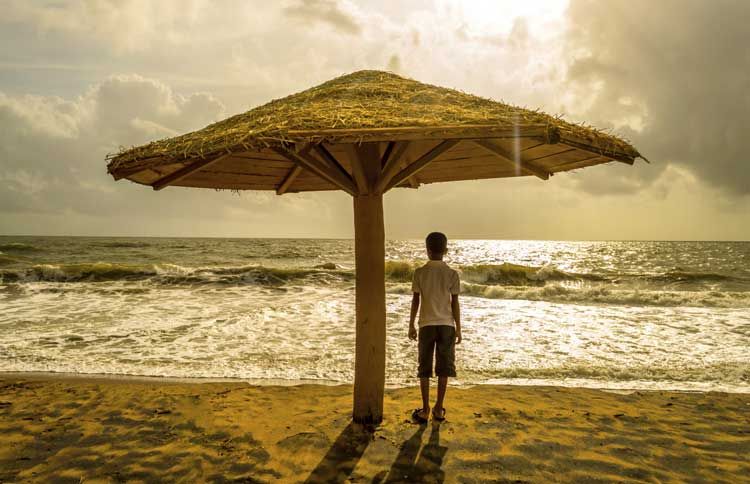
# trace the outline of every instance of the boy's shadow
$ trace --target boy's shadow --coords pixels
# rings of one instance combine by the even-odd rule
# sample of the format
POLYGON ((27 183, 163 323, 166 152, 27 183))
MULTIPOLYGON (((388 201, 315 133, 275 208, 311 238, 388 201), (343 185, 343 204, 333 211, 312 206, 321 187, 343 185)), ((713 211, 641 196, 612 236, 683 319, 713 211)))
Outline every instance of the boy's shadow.
POLYGON ((378 476, 372 481, 377 483, 422 482, 432 482, 443 483, 445 478, 445 472, 441 469, 444 456, 448 449, 440 444, 439 440, 440 424, 433 421, 429 439, 426 445, 420 450, 423 434, 427 428, 427 424, 420 425, 418 430, 402 445, 399 453, 387 474, 378 476))

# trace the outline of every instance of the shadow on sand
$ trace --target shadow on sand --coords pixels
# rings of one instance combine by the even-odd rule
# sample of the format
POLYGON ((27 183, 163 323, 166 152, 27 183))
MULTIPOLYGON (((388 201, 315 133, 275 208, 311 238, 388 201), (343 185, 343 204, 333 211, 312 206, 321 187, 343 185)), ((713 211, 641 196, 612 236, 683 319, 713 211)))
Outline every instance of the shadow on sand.
MULTIPOLYGON (((426 445, 422 446, 422 439, 428 425, 424 424, 420 425, 414 434, 401 445, 399 453, 388 472, 384 471, 373 479, 373 483, 428 482, 443 483, 446 475, 441 468, 447 447, 440 446, 440 424, 433 423, 429 439, 426 445)), ((307 483, 333 482, 342 483, 348 480, 372 439, 372 432, 361 426, 350 422, 305 481, 307 483)))
POLYGON ((399 453, 387 474, 383 479, 375 479, 374 482, 394 483, 431 482, 440 483, 444 482, 445 474, 442 468, 443 459, 447 451, 447 447, 440 446, 440 424, 433 421, 428 442, 421 448, 423 434, 427 428, 427 424, 420 425, 417 431, 402 445, 399 453))
POLYGON ((363 426, 350 422, 347 426, 339 435, 329 450, 305 481, 307 483, 318 483, 323 482, 342 483, 347 480, 372 439, 372 433, 363 426))

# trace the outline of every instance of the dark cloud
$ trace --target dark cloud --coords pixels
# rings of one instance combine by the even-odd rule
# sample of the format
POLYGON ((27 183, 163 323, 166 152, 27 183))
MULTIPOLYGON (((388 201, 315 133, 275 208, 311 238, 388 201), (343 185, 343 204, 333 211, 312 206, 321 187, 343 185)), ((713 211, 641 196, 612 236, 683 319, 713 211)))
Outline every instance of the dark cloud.
POLYGON ((293 5, 284 8, 284 13, 288 16, 302 21, 308 23, 325 23, 344 33, 355 35, 361 33, 361 27, 357 21, 350 15, 344 11, 336 0, 299 0, 293 5))
MULTIPOLYGON (((645 155, 661 166, 672 163, 684 166, 709 183, 737 194, 750 195, 750 158, 746 144, 750 126, 750 31, 747 24, 750 14, 750 2, 727 0, 708 2, 700 0, 615 0, 604 2, 592 0, 572 0, 569 10, 570 31, 568 51, 576 54, 569 67, 570 86, 583 98, 593 99, 591 106, 582 116, 596 125, 611 126, 614 120, 628 120, 632 129, 621 129, 645 155)), ((642 185, 633 182, 634 189, 642 185)))

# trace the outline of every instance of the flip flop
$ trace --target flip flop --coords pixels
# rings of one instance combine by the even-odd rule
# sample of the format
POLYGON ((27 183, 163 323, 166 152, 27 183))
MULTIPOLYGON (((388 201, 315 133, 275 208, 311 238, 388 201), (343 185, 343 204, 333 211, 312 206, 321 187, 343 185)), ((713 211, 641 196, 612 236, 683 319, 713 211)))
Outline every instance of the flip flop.
POLYGON ((433 419, 441 422, 445 420, 446 411, 445 407, 443 407, 441 416, 439 416, 435 413, 435 409, 433 407, 432 413, 433 419))
POLYGON ((412 419, 419 423, 427 423, 428 419, 421 416, 418 414, 424 409, 418 408, 414 409, 411 415, 412 419))

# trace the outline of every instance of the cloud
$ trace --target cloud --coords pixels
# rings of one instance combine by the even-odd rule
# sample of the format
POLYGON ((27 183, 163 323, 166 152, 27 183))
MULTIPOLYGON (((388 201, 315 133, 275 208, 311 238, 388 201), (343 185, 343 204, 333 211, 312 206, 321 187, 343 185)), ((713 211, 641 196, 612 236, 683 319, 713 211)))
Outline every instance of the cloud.
POLYGON ((105 43, 112 45, 117 52, 130 52, 148 49, 156 39, 173 43, 180 43, 189 39, 190 28, 200 21, 201 17, 207 15, 211 5, 204 0, 165 0, 154 2, 143 0, 127 0, 117 1, 105 0, 90 2, 63 0, 52 2, 30 2, 23 0, 9 0, 3 5, 4 22, 18 24, 33 24, 41 35, 46 36, 58 35, 90 38, 94 37, 105 43))
POLYGON ((327 24, 335 29, 348 34, 357 35, 361 33, 361 27, 351 14, 347 13, 341 6, 337 0, 297 0, 293 4, 288 6, 283 9, 284 13, 289 17, 296 19, 308 24, 322 23, 327 24))
POLYGON ((750 18, 750 2, 735 1, 665 0, 657 2, 645 0, 616 0, 605 2, 589 0, 572 0, 569 11, 570 26, 567 49, 573 56, 567 73, 573 94, 567 106, 579 116, 603 127, 612 127, 627 135, 642 152, 661 167, 674 163, 687 168, 708 183, 739 195, 750 195, 750 158, 746 146, 747 135, 750 131, 750 57, 747 53, 750 37, 746 19, 750 18))
POLYGON ((441 223, 453 235, 488 237, 570 237, 575 238, 702 237, 681 212, 696 212, 705 237, 747 238, 750 233, 742 214, 750 199, 742 196, 749 172, 740 166, 747 123, 747 30, 741 20, 743 3, 718 3, 727 16, 712 13, 700 3, 619 3, 574 1, 564 18, 565 3, 435 0, 246 2, 229 0, 219 3, 203 1, 34 2, 4 1, 0 27, 0 233, 69 233, 185 235, 351 236, 351 201, 339 193, 285 195, 243 194, 174 188, 158 192, 124 181, 116 183, 105 172, 104 155, 120 148, 203 127, 215 120, 358 69, 389 67, 408 77, 544 111, 615 130, 631 139, 654 163, 631 166, 612 164, 557 176, 547 182, 523 179, 441 184, 387 194, 389 237, 415 237, 441 223))
POLYGON ((116 151, 119 145, 141 144, 154 138, 170 135, 189 129, 196 129, 223 116, 225 107, 211 95, 201 94, 185 97, 174 93, 166 86, 156 81, 138 76, 121 76, 108 79, 74 100, 65 100, 55 97, 33 96, 11 97, 0 93, 0 206, 6 211, 13 207, 17 210, 38 213, 57 213, 64 209, 87 213, 108 214, 125 200, 100 198, 110 187, 104 168, 104 157, 108 151, 116 151))

